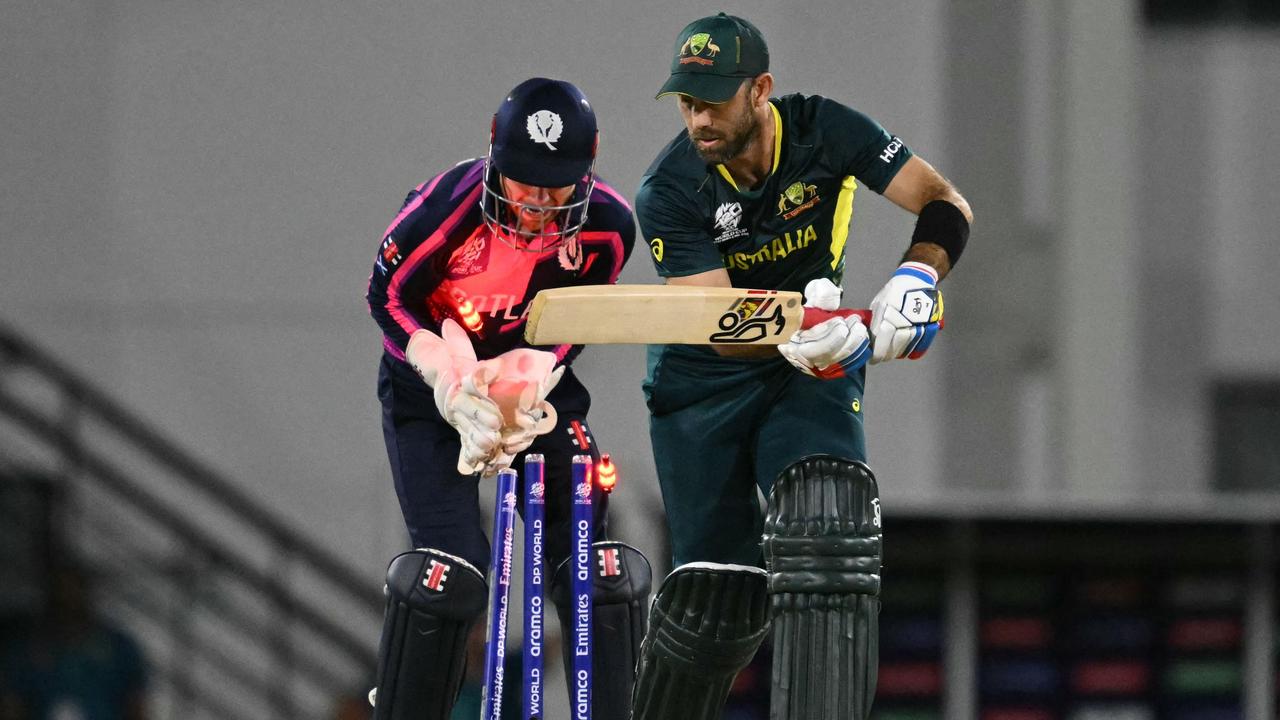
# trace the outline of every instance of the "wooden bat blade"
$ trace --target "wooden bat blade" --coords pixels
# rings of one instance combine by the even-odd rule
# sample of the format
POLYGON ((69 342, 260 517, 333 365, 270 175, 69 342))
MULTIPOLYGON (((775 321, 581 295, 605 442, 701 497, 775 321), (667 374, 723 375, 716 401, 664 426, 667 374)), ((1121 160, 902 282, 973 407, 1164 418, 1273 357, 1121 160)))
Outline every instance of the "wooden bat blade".
MULTIPOLYGON (((802 296, 799 292, 669 285, 597 285, 557 288, 540 291, 531 303, 525 331, 525 340, 534 345, 575 344, 740 344, 777 345, 785 342, 808 321, 812 323, 818 316, 802 307, 802 296)), ((823 316, 844 315, 853 311, 837 311, 823 316)))

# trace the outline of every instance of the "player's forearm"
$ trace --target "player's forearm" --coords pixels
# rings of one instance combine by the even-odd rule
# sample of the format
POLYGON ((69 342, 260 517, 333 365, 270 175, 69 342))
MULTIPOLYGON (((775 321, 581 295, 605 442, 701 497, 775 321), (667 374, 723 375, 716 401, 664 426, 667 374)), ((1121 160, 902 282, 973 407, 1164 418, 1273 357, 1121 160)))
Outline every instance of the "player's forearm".
POLYGON ((902 262, 912 261, 922 263, 933 267, 937 272, 939 281, 947 275, 951 267, 948 255, 945 249, 936 243, 923 242, 911 245, 902 258, 902 262))

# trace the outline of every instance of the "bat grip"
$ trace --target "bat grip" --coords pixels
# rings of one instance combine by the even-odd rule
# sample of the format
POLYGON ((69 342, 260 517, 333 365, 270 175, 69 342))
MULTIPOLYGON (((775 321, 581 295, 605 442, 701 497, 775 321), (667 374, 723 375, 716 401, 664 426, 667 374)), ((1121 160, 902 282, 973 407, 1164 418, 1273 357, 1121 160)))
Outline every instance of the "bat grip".
MULTIPOLYGON (((802 329, 807 329, 833 317, 848 317, 856 314, 866 326, 870 326, 872 314, 869 309, 852 309, 842 308, 832 311, 827 311, 812 307, 805 307, 802 325, 802 329)), ((939 329, 945 327, 945 320, 939 320, 939 329)))
POLYGON ((802 329, 806 329, 832 318, 839 317, 847 317, 856 315, 862 320, 863 324, 869 326, 871 321, 871 311, 867 309, 856 309, 842 308, 832 311, 828 311, 813 307, 805 307, 802 325, 802 329))

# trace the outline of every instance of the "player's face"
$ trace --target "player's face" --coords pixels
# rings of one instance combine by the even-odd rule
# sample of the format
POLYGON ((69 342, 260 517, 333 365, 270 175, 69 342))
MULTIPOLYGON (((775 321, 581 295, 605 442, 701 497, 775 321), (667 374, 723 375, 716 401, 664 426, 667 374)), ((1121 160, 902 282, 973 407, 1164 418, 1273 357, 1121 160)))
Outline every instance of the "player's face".
POLYGON ((573 194, 574 186, 550 188, 524 184, 503 176, 501 180, 504 197, 514 204, 517 227, 522 231, 534 234, 541 232, 556 219, 557 214, 570 200, 573 194))
POLYGON ((728 162, 739 154, 759 131, 759 124, 753 111, 752 94, 752 83, 744 83, 733 97, 723 103, 714 104, 684 95, 679 96, 679 106, 689 137, 700 157, 707 163, 720 164, 728 162))

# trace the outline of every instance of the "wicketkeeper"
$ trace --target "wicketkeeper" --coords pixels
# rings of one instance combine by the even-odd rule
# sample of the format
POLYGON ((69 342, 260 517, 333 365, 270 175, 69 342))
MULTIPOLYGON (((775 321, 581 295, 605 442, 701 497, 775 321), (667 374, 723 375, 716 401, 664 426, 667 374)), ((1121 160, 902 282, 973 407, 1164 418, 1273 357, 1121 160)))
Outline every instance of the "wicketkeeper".
POLYGON ((634 715, 641 720, 718 718, 733 678, 750 660, 772 624, 774 641, 771 716, 775 720, 855 720, 868 716, 876 683, 881 544, 879 490, 866 461, 863 395, 866 364, 923 355, 942 321, 942 301, 936 286, 962 255, 972 216, 967 202, 939 173, 868 116, 827 98, 795 94, 774 98, 767 45, 753 24, 724 13, 692 22, 676 38, 670 76, 658 96, 675 95, 685 128, 650 165, 637 194, 637 215, 658 273, 671 284, 802 291, 808 304, 831 310, 839 305, 855 191, 860 183, 919 217, 903 261, 871 301, 870 327, 855 316, 831 319, 794 335, 780 350, 721 346, 651 346, 645 386, 653 447, 677 568, 660 586, 642 651, 634 715), (768 512, 761 513, 757 492, 768 498, 768 512))
MULTIPOLYGON (((449 717, 463 678, 466 637, 486 606, 489 548, 477 497, 481 479, 522 460, 527 451, 546 456, 546 567, 559 570, 549 582, 564 627, 571 627, 568 588, 572 455, 600 456, 586 418, 591 398, 569 365, 582 347, 529 348, 522 339, 526 306, 539 289, 569 285, 614 283, 634 243, 634 220, 628 203, 593 172, 598 136, 594 111, 578 87, 562 81, 534 77, 513 89, 494 115, 487 156, 462 162, 412 190, 382 238, 367 293, 370 310, 385 335, 378 384, 384 435, 395 486, 414 550, 395 557, 388 568, 386 613, 374 699, 376 720, 442 720, 449 717)), ((636 656, 643 631, 650 580, 648 562, 635 548, 605 540, 607 497, 597 488, 594 499, 597 549, 617 549, 617 571, 630 578, 595 596, 594 718, 608 720, 627 719, 636 656)))

